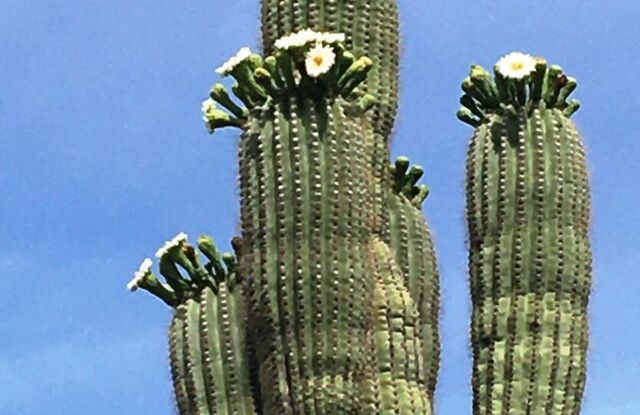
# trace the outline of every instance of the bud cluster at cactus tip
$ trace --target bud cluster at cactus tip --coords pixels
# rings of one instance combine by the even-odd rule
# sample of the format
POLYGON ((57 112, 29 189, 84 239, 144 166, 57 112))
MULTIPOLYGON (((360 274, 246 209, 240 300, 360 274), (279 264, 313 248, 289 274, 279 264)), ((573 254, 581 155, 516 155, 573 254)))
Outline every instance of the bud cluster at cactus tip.
POLYGON ((522 110, 528 113, 537 108, 556 108, 562 111, 566 116, 570 116, 579 109, 580 105, 576 99, 568 100, 569 96, 577 86, 577 81, 563 72, 562 68, 556 65, 548 65, 544 59, 518 52, 513 52, 501 58, 494 67, 494 75, 492 80, 491 74, 481 66, 475 65, 471 67, 470 75, 463 81, 462 86, 464 93, 460 100, 462 106, 456 115, 460 120, 475 127, 487 120, 493 115, 513 115, 522 110))
POLYGON ((210 133, 221 127, 243 127, 249 114, 282 97, 296 95, 310 97, 340 97, 353 100, 357 97, 356 108, 363 112, 369 109, 373 104, 373 97, 365 94, 354 96, 354 89, 362 83, 373 66, 373 62, 367 56, 358 59, 344 48, 345 34, 318 32, 309 29, 305 29, 278 39, 275 44, 276 49, 273 55, 264 58, 245 47, 216 70, 219 75, 233 77, 236 81, 232 88, 233 95, 241 102, 237 103, 222 84, 218 83, 211 88, 209 98, 202 103, 203 120, 210 133))
MULTIPOLYGON (((200 236, 197 245, 200 251, 210 262, 203 265, 194 247, 189 244, 187 234, 180 232, 158 249, 155 255, 159 262, 159 269, 166 282, 162 282, 153 274, 152 269, 153 264, 151 258, 146 258, 135 273, 133 278, 126 286, 132 292, 141 288, 156 296, 170 306, 174 307, 195 296, 205 287, 209 287, 215 290, 221 281, 226 281, 229 286, 233 286, 239 278, 236 271, 237 263, 235 256, 229 252, 221 254, 218 250, 212 238, 208 236, 200 236), (183 270, 188 276, 183 276, 183 270)), ((235 242, 233 244, 234 251, 239 243, 235 242)))

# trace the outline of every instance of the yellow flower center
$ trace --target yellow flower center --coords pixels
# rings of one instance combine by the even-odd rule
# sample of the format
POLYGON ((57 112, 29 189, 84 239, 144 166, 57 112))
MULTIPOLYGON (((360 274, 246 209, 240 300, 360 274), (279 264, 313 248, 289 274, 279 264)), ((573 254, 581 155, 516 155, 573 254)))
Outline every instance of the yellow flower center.
POLYGON ((516 61, 511 63, 511 69, 515 71, 518 71, 523 69, 524 67, 524 63, 520 61, 516 61))
POLYGON ((322 65, 323 61, 323 57, 321 55, 317 55, 313 58, 313 62, 318 66, 322 65))

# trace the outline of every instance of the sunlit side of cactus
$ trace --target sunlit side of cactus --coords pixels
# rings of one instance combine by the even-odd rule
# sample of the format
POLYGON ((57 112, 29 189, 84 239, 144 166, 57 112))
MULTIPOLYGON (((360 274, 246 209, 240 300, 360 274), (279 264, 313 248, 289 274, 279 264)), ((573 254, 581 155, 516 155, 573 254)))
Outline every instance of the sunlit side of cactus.
POLYGON ((588 337, 587 307, 591 284, 591 254, 589 240, 590 200, 584 148, 577 131, 569 116, 579 108, 578 101, 567 99, 576 86, 575 79, 566 76, 558 66, 548 66, 544 60, 516 53, 504 57, 496 66, 494 79, 481 67, 474 66, 462 86, 464 91, 459 118, 477 128, 469 146, 467 161, 467 215, 470 247, 469 258, 473 312, 471 330, 474 361, 473 380, 474 414, 578 414, 585 382, 586 354, 588 337))

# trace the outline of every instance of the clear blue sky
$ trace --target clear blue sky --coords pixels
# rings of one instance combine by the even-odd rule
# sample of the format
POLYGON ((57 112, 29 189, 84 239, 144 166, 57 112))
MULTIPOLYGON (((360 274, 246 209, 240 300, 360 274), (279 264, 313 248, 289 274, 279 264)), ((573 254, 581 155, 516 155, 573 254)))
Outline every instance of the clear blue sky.
MULTIPOLYGON (((200 120, 200 104, 217 77, 212 70, 243 45, 258 47, 258 0, 108 0, 1 0, 0 9, 0 223, 0 415, 173 414, 172 393, 167 365, 165 331, 171 311, 146 293, 129 294, 124 287, 141 260, 180 230, 196 236, 203 231, 224 242, 237 233, 236 133, 228 130, 210 138, 200 120)), ((640 254, 640 148, 639 131, 640 3, 636 0, 445 0, 400 0, 403 38, 402 101, 393 150, 425 166, 432 194, 424 206, 437 240, 443 284, 443 359, 437 399, 438 415, 470 414, 470 354, 468 344, 469 297, 467 292, 463 186, 464 156, 470 129, 455 119, 460 84, 472 62, 490 66, 502 55, 515 49, 543 56, 559 64, 581 81, 575 95, 584 105, 575 117, 589 151, 594 207, 595 290, 591 300, 591 346, 584 415, 634 415, 640 411, 640 366, 637 349, 640 342, 640 254)))

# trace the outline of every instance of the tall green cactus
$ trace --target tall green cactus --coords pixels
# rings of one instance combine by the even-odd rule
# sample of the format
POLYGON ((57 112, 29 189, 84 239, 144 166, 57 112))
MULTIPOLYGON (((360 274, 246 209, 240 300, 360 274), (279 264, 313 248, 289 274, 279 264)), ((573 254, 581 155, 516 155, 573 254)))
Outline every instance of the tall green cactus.
MULTIPOLYGON (((430 190, 418 182, 424 171, 402 156, 389 166, 389 142, 398 103, 399 26, 396 0, 262 0, 263 57, 244 48, 217 71, 236 80, 231 95, 222 84, 215 84, 202 108, 208 130, 234 126, 242 130, 238 155, 242 237, 231 242, 236 254, 220 254, 210 237, 201 237, 197 245, 208 261, 205 265, 181 233, 157 252, 163 283, 152 273, 150 260, 144 261, 128 288, 148 290, 174 309, 169 334, 171 369, 179 415, 276 415, 333 414, 431 415, 439 366, 439 281, 433 240, 420 209, 430 190)), ((467 158, 467 217, 469 226, 472 322, 474 414, 578 414, 584 384, 587 340, 587 306, 591 280, 591 257, 588 237, 590 200, 584 150, 569 116, 578 109, 578 101, 566 101, 577 84, 558 67, 515 53, 498 62, 494 80, 487 71, 475 65, 464 83, 459 118, 475 127, 467 158)))
POLYGON ((585 357, 587 345, 587 306, 591 285, 591 256, 588 236, 590 203, 584 149, 576 129, 569 117, 579 106, 577 101, 567 99, 576 86, 576 80, 566 76, 558 66, 548 66, 544 60, 516 53, 504 57, 496 66, 494 81, 483 68, 475 66, 463 84, 464 95, 458 117, 477 128, 469 147, 467 162, 467 215, 469 230, 471 287, 473 314, 471 327, 474 359, 473 381, 475 414, 578 414, 585 382, 585 357))
MULTIPOLYGON (((355 56, 369 56, 375 63, 360 89, 374 97, 375 101, 367 115, 374 132, 373 150, 371 154, 371 172, 374 176, 374 209, 377 220, 374 225, 374 233, 390 245, 398 263, 403 271, 405 286, 418 306, 422 340, 424 348, 424 361, 428 368, 427 388, 432 403, 438 371, 440 347, 438 326, 440 295, 439 278, 431 234, 421 212, 421 203, 425 196, 425 189, 416 187, 414 182, 409 184, 405 192, 401 191, 404 184, 398 186, 398 181, 407 170, 400 165, 396 173, 389 174, 389 140, 398 107, 399 87, 399 64, 400 50, 398 9, 396 0, 262 0, 262 30, 263 48, 267 54, 275 50, 277 39, 292 32, 307 28, 346 33, 346 48, 354 51, 355 56), (415 190, 424 195, 419 202, 412 201, 418 194, 411 194, 415 190)), ((421 171, 419 165, 412 174, 421 171)))

